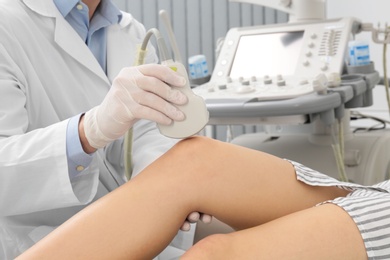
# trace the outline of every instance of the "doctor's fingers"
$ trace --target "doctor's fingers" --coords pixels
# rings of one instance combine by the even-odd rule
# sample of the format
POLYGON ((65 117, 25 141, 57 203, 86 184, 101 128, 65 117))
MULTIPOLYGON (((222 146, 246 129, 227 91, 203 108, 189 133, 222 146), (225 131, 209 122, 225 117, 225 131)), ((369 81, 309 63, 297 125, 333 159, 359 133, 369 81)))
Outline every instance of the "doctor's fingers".
POLYGON ((177 108, 160 97, 152 93, 148 92, 144 92, 142 93, 138 93, 132 97, 136 102, 130 110, 135 118, 144 119, 150 120, 161 124, 168 125, 173 121, 181 121, 185 119, 184 113, 177 108))
MULTIPOLYGON (((164 82, 157 78, 152 76, 146 76, 136 67, 128 67, 123 69, 122 69, 118 76, 114 80, 113 87, 121 92, 125 91, 129 95, 135 100, 137 101, 137 98, 133 97, 138 93, 149 92, 161 97, 169 102, 179 105, 185 104, 188 99, 183 93, 176 89, 172 88, 164 82)), ((174 73, 172 70, 170 73, 174 73)))
POLYGON ((138 87, 147 92, 151 92, 168 101, 175 104, 180 105, 186 104, 188 100, 187 98, 180 90, 171 88, 169 85, 162 81, 157 78, 149 76, 145 76, 137 79, 137 83, 138 87))
POLYGON ((169 85, 175 86, 177 87, 181 87, 185 86, 186 82, 186 79, 178 73, 170 68, 166 66, 158 64, 146 64, 144 65, 138 66, 138 70, 144 75, 150 77, 158 78, 160 80, 167 83, 169 85))

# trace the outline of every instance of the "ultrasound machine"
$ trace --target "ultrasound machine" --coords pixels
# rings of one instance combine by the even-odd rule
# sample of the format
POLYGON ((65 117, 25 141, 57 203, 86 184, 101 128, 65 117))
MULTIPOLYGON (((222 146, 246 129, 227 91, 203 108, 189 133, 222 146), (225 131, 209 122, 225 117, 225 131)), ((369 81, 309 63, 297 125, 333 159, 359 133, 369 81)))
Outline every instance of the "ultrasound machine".
MULTIPOLYGON (((382 32, 352 17, 345 17, 337 19, 325 19, 324 14, 321 10, 324 0, 297 0, 295 5, 290 1, 279 1, 291 4, 284 7, 307 8, 309 3, 319 5, 319 11, 304 10, 289 23, 235 28, 230 29, 225 38, 212 74, 210 81, 193 89, 196 94, 204 98, 210 115, 209 125, 257 125, 261 130, 255 133, 241 135, 233 139, 233 143, 270 153, 280 157, 295 160, 338 179, 364 184, 371 184, 388 179, 390 172, 390 131, 374 131, 354 132, 350 125, 351 109, 371 106, 373 102, 372 90, 380 82, 380 75, 375 69, 373 62, 367 60, 366 45, 352 41, 354 35, 366 31, 376 35, 382 32), (352 54, 359 57, 358 63, 352 64, 350 60, 352 54)), ((266 4, 267 1, 251 0, 242 0, 238 2, 266 4)), ((271 7, 278 1, 268 1, 271 7)))

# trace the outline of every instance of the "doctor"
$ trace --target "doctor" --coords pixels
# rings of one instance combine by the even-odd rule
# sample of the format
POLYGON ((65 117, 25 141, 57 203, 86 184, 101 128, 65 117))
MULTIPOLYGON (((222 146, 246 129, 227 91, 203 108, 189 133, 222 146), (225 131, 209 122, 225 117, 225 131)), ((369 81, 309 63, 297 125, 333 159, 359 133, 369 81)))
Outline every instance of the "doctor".
MULTIPOLYGON (((173 120, 182 120, 185 116, 171 104, 184 104, 188 100, 179 92, 173 90, 167 85, 184 86, 184 79, 168 68, 155 64, 132 67, 137 49, 145 33, 144 27, 129 14, 122 12, 109 0, 0 0, 0 242, 0 259, 12 259, 23 252, 87 205, 126 182, 123 172, 123 134, 133 126, 133 176, 174 145, 177 141, 163 137, 155 126, 155 122, 168 124, 173 120)), ((157 63, 157 58, 153 47, 149 45, 149 52, 146 58, 147 63, 157 63)))

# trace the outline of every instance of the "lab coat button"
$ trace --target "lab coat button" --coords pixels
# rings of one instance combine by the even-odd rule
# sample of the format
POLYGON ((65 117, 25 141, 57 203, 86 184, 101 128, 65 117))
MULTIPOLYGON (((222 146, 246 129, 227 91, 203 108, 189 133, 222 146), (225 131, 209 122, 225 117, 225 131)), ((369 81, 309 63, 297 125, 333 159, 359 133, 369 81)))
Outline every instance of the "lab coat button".
POLYGON ((76 168, 77 171, 80 172, 84 170, 86 168, 84 166, 80 165, 79 164, 76 168))

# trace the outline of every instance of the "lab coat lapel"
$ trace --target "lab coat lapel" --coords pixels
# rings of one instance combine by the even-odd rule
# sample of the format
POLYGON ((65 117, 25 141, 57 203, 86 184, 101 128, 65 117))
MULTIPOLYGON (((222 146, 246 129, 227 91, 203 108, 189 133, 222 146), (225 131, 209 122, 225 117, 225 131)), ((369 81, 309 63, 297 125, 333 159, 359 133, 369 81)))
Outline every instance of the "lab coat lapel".
POLYGON ((62 49, 79 62, 98 76, 108 84, 110 84, 105 73, 99 64, 96 59, 74 29, 72 28, 62 16, 53 2, 53 0, 24 0, 25 4, 32 10, 43 16, 54 18, 56 19, 55 28, 55 41, 62 49))
POLYGON ((122 13, 122 19, 120 24, 110 26, 108 30, 107 39, 107 75, 111 83, 118 74, 122 68, 134 65, 134 53, 135 55, 134 46, 131 45, 132 40, 131 35, 132 34, 126 33, 125 34, 123 30, 129 29, 127 27, 131 25, 132 17, 129 13, 122 13))

